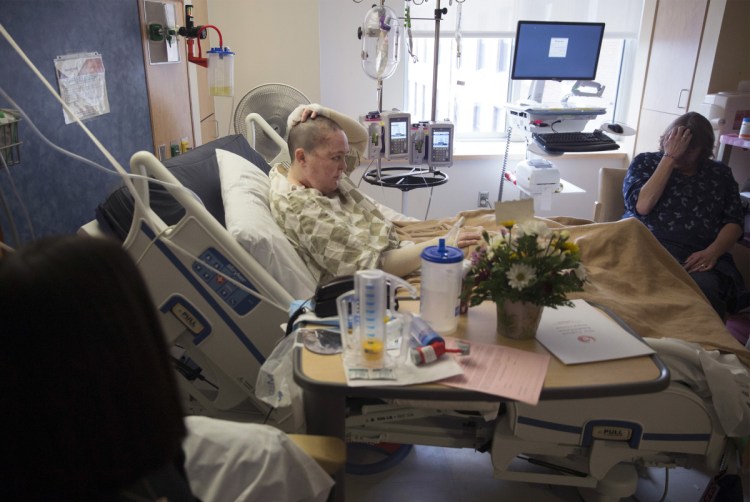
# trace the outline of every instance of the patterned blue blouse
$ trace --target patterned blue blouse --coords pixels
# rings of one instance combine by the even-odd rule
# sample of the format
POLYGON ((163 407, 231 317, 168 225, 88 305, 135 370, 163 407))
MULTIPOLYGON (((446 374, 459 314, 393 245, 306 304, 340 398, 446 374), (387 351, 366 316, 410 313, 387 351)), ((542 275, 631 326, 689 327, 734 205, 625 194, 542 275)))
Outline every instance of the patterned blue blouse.
POLYGON ((731 169, 725 165, 711 160, 706 161, 693 176, 687 176, 677 171, 673 171, 662 196, 648 215, 639 215, 635 208, 641 188, 653 174, 663 154, 658 152, 640 154, 635 157, 628 170, 623 185, 623 193, 625 201, 625 217, 635 217, 644 223, 659 241, 682 249, 686 255, 677 258, 683 260, 690 253, 704 249, 713 242, 723 226, 729 223, 744 225, 744 213, 739 195, 738 185, 734 179, 731 169))

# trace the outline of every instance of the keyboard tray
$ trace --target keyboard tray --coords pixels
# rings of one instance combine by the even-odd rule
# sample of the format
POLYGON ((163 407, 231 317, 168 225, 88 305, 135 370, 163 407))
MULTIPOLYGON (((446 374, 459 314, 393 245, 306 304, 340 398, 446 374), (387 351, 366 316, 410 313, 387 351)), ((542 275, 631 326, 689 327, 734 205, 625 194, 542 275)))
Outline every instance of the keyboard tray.
POLYGON ((619 144, 606 135, 601 131, 598 130, 594 132, 572 132, 550 133, 533 133, 532 137, 544 150, 551 153, 570 152, 585 152, 608 151, 619 149, 619 144))

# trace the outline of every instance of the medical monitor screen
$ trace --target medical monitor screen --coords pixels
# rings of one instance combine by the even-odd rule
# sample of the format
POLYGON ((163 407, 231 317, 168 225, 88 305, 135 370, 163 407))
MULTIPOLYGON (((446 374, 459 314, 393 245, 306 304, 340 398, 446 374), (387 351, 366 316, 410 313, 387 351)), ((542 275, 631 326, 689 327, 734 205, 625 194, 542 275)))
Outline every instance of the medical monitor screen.
POLYGON ((539 21, 518 21, 511 78, 517 80, 595 80, 605 23, 543 22, 539 21))
POLYGON ((407 123, 407 119, 395 119, 390 122, 390 136, 392 140, 396 140, 405 139, 406 137, 407 123))

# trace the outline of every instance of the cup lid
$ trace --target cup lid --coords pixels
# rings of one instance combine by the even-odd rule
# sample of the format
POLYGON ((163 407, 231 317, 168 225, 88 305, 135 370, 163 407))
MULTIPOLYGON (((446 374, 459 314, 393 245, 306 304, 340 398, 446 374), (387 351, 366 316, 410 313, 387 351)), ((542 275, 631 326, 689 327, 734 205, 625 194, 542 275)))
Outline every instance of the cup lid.
POLYGON ((421 254, 422 258, 430 262, 439 263, 454 263, 462 261, 464 257, 463 252, 458 248, 445 245, 445 239, 439 239, 439 243, 438 246, 430 246, 424 249, 421 254))
POLYGON ((222 56, 227 55, 234 55, 235 53, 231 51, 228 47, 212 47, 214 48, 210 48, 207 52, 209 54, 218 54, 222 56))

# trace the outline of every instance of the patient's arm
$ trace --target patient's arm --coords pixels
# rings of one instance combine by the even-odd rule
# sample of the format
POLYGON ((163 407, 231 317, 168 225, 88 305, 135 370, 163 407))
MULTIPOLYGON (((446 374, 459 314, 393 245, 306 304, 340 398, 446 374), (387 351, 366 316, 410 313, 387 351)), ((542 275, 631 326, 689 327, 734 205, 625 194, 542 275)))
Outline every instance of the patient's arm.
MULTIPOLYGON (((387 251, 381 254, 380 268, 391 274, 403 277, 417 270, 421 265, 421 253, 426 247, 438 245, 439 238, 434 238, 423 242, 387 251)), ((454 245, 462 249, 466 249, 478 244, 482 238, 480 231, 472 230, 463 230, 459 232, 454 245)))
POLYGON ((393 209, 378 202, 371 197, 365 194, 362 194, 370 200, 378 209, 382 213, 384 217, 390 221, 403 221, 405 222, 422 221, 417 218, 407 216, 393 209))

